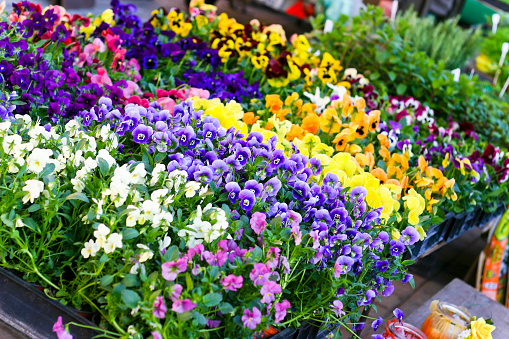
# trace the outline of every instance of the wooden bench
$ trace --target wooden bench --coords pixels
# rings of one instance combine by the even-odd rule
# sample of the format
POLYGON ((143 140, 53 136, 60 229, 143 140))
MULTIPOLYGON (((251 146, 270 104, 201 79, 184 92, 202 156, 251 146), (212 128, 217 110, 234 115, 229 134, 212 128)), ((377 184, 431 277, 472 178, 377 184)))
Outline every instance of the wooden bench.
POLYGON ((492 318, 496 329, 492 335, 494 339, 509 339, 509 309, 505 307, 501 304, 492 300, 461 280, 455 279, 447 285, 416 310, 405 317, 404 321, 420 328, 429 314, 429 309, 430 303, 434 300, 445 301, 460 306, 466 307, 470 312, 472 316, 482 317, 485 319, 492 318))

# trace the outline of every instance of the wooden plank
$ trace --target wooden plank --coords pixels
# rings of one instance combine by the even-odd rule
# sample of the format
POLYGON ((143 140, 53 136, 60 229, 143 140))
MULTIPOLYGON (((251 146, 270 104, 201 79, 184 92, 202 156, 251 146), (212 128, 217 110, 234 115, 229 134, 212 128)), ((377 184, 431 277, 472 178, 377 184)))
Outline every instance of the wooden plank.
POLYGON ((461 280, 456 278, 447 285, 416 310, 406 317, 405 321, 420 328, 429 314, 429 305, 434 300, 438 300, 448 302, 460 306, 466 307, 470 312, 472 316, 487 318, 492 318, 497 329, 493 333, 493 339, 507 339, 509 331, 509 309, 498 303, 490 299, 461 280))

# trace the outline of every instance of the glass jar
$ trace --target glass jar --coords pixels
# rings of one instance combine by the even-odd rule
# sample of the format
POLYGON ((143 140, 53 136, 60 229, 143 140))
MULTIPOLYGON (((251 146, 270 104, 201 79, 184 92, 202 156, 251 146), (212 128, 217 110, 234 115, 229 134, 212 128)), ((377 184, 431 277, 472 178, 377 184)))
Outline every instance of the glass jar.
POLYGON ((421 329, 426 334, 429 339, 456 339, 461 332, 465 330, 470 323, 472 317, 466 309, 452 304, 435 300, 430 304, 430 314, 425 321, 421 329))
POLYGON ((383 338, 398 339, 428 339, 426 335, 420 330, 414 326, 404 322, 400 323, 396 320, 394 320, 389 322, 385 328, 385 332, 383 334, 383 338))

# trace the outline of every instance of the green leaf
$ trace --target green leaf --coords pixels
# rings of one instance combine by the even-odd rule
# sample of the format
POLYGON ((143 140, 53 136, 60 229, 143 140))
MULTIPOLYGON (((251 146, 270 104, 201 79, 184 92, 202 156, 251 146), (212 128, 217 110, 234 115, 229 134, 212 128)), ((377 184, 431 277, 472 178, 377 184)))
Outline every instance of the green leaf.
POLYGON ((118 284, 114 287, 114 288, 112 292, 114 294, 118 294, 125 290, 126 288, 124 284, 120 283, 118 284))
POLYGON ((105 176, 108 174, 109 170, 109 165, 107 161, 102 158, 98 158, 98 164, 100 171, 103 176, 105 176))
POLYGON ((414 260, 404 260, 401 264, 405 266, 413 265, 415 262, 414 260))
POLYGON ((403 95, 405 92, 407 88, 407 85, 402 83, 398 85, 396 89, 398 95, 403 95))
POLYGON ((165 260, 167 262, 176 260, 178 258, 179 252, 177 246, 174 245, 169 248, 168 248, 163 257, 165 260))
POLYGON ((198 321, 199 324, 203 326, 206 325, 207 321, 207 319, 200 313, 196 311, 195 311, 192 313, 194 318, 198 321))
POLYGON ((252 257, 255 261, 259 262, 263 255, 263 252, 261 248, 257 246, 253 249, 252 253, 252 257))
POLYGON ((123 240, 129 240, 138 237, 139 233, 136 229, 132 228, 128 228, 122 231, 122 236, 123 240))
POLYGON ((124 289, 121 293, 123 302, 129 307, 133 309, 136 308, 136 307, 138 303, 141 299, 139 295, 135 291, 124 289))
POLYGON ((25 218, 23 221, 27 227, 28 227, 34 231, 37 231, 37 225, 35 221, 31 218, 25 218))
POLYGON ((394 72, 390 71, 389 70, 388 75, 391 81, 394 81, 396 78, 396 74, 394 72))
POLYGON ((88 197, 84 194, 80 192, 76 192, 71 194, 66 197, 66 200, 80 200, 86 203, 89 203, 89 201, 88 197))
POLYGON ((6 225, 10 227, 14 226, 14 222, 8 219, 8 214, 6 213, 0 216, 0 220, 6 225))
POLYGON ((114 276, 112 275, 107 275, 103 277, 102 277, 100 281, 100 285, 103 287, 105 287, 109 285, 113 282, 114 278, 114 276))
POLYGON ((281 231, 280 236, 283 240, 289 240, 291 235, 291 229, 289 228, 285 228, 281 231))
POLYGON ((40 205, 38 204, 34 204, 32 205, 27 209, 29 213, 35 212, 39 210, 40 210, 40 205))
POLYGON ((232 305, 230 303, 224 302, 225 303, 221 303, 219 307, 219 311, 225 314, 232 312, 234 309, 232 305))
POLYGON ((123 281, 123 285, 124 283, 126 287, 130 287, 139 286, 140 284, 139 280, 136 275, 132 274, 128 274, 124 277, 123 281))
POLYGON ((186 280, 187 290, 190 291, 194 288, 194 284, 191 276, 188 271, 187 273, 186 271, 186 280))
POLYGON ((210 293, 206 295, 205 295, 202 300, 205 305, 205 306, 209 307, 218 305, 222 300, 222 295, 218 293, 210 293))
POLYGON ((412 289, 415 289, 415 282, 413 277, 409 280, 410 286, 411 284, 412 289))
POLYGON ((45 176, 51 174, 53 172, 55 168, 55 164, 51 163, 48 163, 40 173, 39 175, 42 176, 40 177, 45 176))

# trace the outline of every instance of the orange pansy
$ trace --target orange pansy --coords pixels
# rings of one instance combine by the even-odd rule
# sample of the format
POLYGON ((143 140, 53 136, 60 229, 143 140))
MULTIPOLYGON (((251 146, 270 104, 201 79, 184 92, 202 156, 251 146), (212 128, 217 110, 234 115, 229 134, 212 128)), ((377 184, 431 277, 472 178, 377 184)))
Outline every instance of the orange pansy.
POLYGON ((372 132, 376 130, 380 121, 380 111, 376 110, 374 110, 369 113, 369 131, 372 132))
MULTIPOLYGON (((381 168, 377 168, 373 170, 370 173, 378 179, 380 180, 380 184, 383 184, 388 182, 388 177, 385 171, 381 168)), ((399 182, 396 181, 398 186, 399 186, 399 182)))
POLYGON ((317 133, 320 127, 320 121, 319 117, 315 114, 310 114, 305 118, 303 119, 301 127, 306 131, 310 133, 315 134, 317 133))
POLYGON ((390 142, 387 136, 383 134, 379 134, 378 133, 377 138, 382 146, 388 149, 390 146, 390 142))
POLYGON ((244 115, 242 119, 244 123, 249 124, 247 125, 252 125, 260 118, 259 116, 255 116, 253 112, 246 112, 248 113, 244 113, 244 115))
POLYGON ((296 138, 301 139, 303 139, 304 135, 304 130, 298 125, 292 125, 289 132, 286 135, 286 139, 290 141, 291 141, 296 138))

